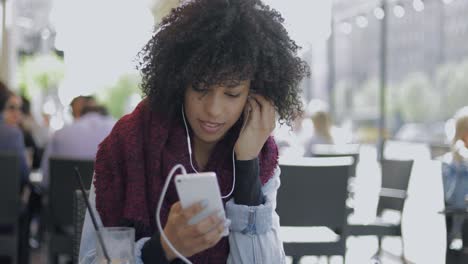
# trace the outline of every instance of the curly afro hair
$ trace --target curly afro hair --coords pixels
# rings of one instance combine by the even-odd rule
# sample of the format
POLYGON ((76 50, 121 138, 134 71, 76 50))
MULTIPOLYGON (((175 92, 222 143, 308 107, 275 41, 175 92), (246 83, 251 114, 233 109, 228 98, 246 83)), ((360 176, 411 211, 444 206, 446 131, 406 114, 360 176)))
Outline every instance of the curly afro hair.
POLYGON ((163 19, 157 31, 139 54, 139 69, 142 75, 141 87, 145 96, 149 97, 154 109, 171 113, 180 108, 183 101, 185 91, 189 85, 201 85, 205 86, 230 84, 243 80, 251 80, 251 89, 273 101, 281 122, 289 123, 302 112, 299 83, 304 77, 309 75, 309 66, 297 56, 298 46, 289 36, 283 25, 284 20, 278 12, 258 0, 195 0, 174 9, 163 19))

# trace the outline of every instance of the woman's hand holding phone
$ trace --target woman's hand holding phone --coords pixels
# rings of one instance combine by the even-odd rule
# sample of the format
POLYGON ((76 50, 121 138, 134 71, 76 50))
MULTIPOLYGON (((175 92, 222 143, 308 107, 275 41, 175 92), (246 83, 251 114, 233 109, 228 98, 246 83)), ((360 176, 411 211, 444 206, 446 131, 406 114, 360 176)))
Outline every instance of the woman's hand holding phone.
POLYGON ((275 113, 276 115, 274 104, 263 96, 258 94, 253 93, 250 94, 244 109, 244 118, 245 116, 244 124, 234 148, 237 160, 248 160, 255 159, 260 152, 264 144, 275 127, 275 113))
MULTIPOLYGON (((164 228, 164 233, 178 251, 185 257, 189 257, 216 245, 222 237, 226 224, 221 213, 224 212, 218 212, 211 215, 195 224, 191 224, 190 221, 193 217, 202 212, 205 207, 202 203, 197 203, 185 209, 183 209, 180 202, 173 204, 170 210, 167 222, 164 228)), ((167 260, 172 261, 177 257, 162 238, 161 239, 162 246, 166 254, 167 260)))

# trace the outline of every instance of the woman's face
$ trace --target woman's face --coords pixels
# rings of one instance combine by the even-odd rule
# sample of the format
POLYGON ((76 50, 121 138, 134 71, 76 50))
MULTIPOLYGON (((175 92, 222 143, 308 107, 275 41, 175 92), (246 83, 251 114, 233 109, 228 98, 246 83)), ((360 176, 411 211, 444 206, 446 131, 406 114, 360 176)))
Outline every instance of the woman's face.
POLYGON ((20 124, 22 117, 21 106, 22 108, 22 101, 20 97, 15 95, 12 95, 8 100, 5 106, 4 115, 4 119, 5 123, 13 126, 17 126, 20 124))
POLYGON ((245 107, 250 88, 250 81, 241 81, 235 85, 230 87, 217 85, 205 88, 195 87, 190 86, 186 89, 184 105, 187 119, 194 133, 194 138, 195 142, 199 141, 200 143, 211 144, 217 143, 237 121, 241 115, 245 107))

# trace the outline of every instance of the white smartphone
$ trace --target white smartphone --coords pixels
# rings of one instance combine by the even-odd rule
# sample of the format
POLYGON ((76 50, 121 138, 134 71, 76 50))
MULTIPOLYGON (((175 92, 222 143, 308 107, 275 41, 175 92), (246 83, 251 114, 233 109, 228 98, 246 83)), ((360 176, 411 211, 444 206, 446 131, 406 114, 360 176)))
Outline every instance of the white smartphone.
MULTIPOLYGON (((190 224, 196 224, 208 216, 218 211, 222 212, 222 218, 226 219, 225 213, 222 201, 219 187, 216 175, 214 172, 204 172, 200 173, 180 174, 175 176, 175 184, 182 208, 187 208, 194 204, 205 200, 208 203, 205 209, 190 220, 190 224)), ((224 236, 228 235, 228 227, 223 234, 224 236)))

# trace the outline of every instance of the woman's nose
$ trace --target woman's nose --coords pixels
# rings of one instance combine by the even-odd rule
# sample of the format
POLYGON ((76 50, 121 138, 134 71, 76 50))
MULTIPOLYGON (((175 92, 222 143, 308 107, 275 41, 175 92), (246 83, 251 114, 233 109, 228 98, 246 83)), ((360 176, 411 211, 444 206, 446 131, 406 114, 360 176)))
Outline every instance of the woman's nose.
POLYGON ((219 116, 222 112, 222 107, 223 104, 221 99, 220 96, 215 93, 212 93, 207 96, 205 103, 205 109, 208 114, 213 117, 219 116))

